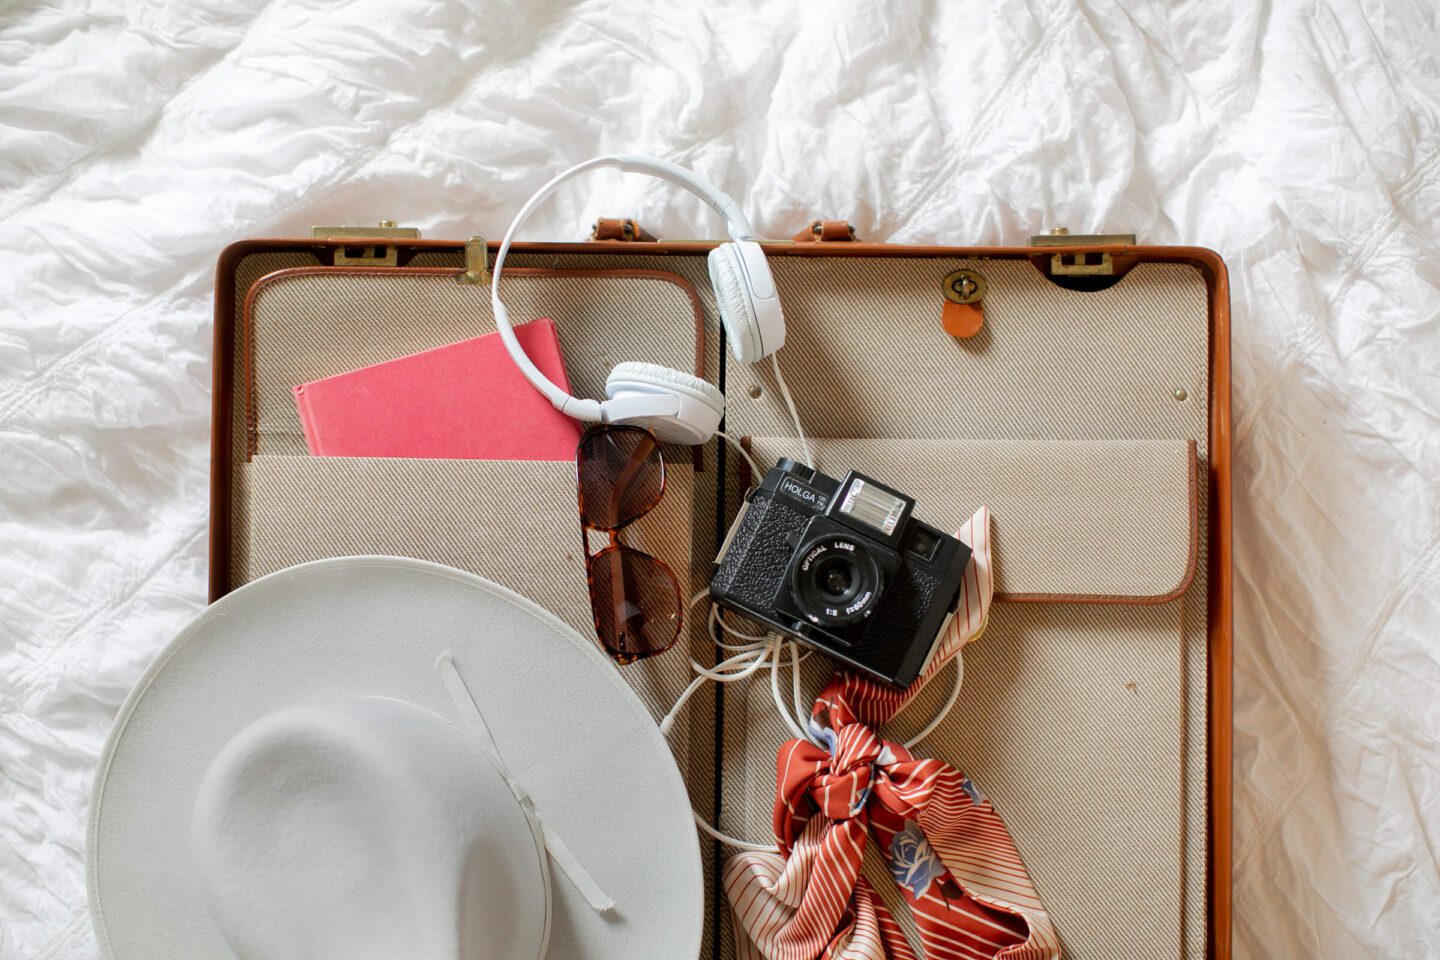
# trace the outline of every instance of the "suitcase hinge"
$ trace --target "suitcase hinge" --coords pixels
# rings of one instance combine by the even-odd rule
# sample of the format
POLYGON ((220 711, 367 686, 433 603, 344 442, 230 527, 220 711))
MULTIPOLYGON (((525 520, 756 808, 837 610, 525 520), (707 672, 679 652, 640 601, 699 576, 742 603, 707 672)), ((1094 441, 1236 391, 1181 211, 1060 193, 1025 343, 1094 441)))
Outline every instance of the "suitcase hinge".
POLYGON ((334 254, 334 265, 381 266, 398 266, 398 246, 393 243, 378 242, 384 240, 417 239, 421 236, 418 228, 398 227, 394 220, 380 220, 376 227, 340 226, 312 226, 311 237, 317 239, 356 241, 336 247, 334 254))
MULTIPOLYGON (((1051 276, 1114 276, 1114 264, 1110 252, 1092 251, 1083 253, 1056 253, 1051 256, 1051 276)), ((1050 233, 1030 237, 1029 245, 1033 247, 1093 246, 1109 245, 1130 246, 1136 243, 1136 234, 1115 234, 1071 235, 1066 227, 1055 227, 1050 233)))

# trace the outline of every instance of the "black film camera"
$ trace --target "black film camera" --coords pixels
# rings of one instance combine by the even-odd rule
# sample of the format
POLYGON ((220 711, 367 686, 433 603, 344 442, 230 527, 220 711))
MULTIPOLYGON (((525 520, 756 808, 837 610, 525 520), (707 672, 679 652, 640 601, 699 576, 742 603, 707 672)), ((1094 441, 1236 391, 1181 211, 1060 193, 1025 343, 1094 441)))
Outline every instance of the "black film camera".
POLYGON ((768 626, 894 686, 907 687, 920 675, 955 607, 971 551, 963 542, 913 518, 914 500, 851 470, 841 482, 792 460, 783 458, 747 497, 717 556, 709 593, 716 603, 768 626))

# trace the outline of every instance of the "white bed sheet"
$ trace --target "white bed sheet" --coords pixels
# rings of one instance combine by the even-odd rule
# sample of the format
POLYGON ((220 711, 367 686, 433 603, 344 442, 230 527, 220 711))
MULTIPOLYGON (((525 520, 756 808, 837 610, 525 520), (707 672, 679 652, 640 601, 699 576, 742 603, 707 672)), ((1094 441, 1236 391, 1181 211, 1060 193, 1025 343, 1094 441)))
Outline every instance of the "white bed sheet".
MULTIPOLYGON (((93 958, 82 865, 85 815, 94 762, 119 704, 150 658, 204 603, 212 276, 218 250, 238 237, 302 235, 311 224, 396 218, 435 237, 499 236, 518 202, 558 168, 603 150, 648 151, 695 166, 741 198, 763 234, 788 234, 813 216, 850 217, 866 239, 1014 244, 1050 226, 1136 231, 1146 242, 1206 244, 1227 256, 1233 280, 1236 640, 1235 947, 1238 957, 1440 956, 1440 434, 1440 26, 1425 2, 979 3, 659 5, 368 0, 337 6, 297 0, 203 0, 159 10, 101 0, 22 3, 0 11, 0 959, 93 958)), ((651 181, 603 174, 544 209, 528 236, 573 239, 599 214, 634 214, 663 236, 719 233, 701 205, 651 181)))

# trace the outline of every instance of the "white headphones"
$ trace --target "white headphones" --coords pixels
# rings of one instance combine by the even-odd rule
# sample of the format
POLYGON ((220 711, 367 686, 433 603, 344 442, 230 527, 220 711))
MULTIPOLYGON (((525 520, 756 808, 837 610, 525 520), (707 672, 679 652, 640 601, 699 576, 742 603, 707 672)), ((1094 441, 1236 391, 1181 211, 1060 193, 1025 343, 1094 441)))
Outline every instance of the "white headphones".
POLYGON ((751 364, 776 352, 784 343, 785 327, 773 276, 747 218, 733 199, 689 170, 667 161, 640 155, 607 155, 582 162, 551 179, 523 205, 500 243, 493 268, 491 287, 494 321, 509 354, 525 377, 562 412, 581 421, 636 424, 647 428, 663 441, 684 444, 703 444, 715 435, 724 412, 724 394, 710 383, 691 374, 651 363, 628 362, 617 365, 606 380, 606 401, 577 399, 555 385, 531 362, 518 341, 498 292, 503 265, 516 231, 536 206, 564 181, 595 168, 612 167, 628 173, 644 173, 672 183, 699 197, 724 218, 732 241, 718 246, 708 256, 709 272, 721 320, 736 360, 751 364))

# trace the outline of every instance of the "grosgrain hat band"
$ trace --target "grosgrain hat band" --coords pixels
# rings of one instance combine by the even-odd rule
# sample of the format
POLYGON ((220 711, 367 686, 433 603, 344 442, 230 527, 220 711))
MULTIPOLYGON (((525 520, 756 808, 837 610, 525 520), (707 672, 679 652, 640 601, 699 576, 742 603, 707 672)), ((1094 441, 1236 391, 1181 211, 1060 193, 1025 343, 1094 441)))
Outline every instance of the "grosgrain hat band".
POLYGON ((529 818, 539 826, 547 853, 595 911, 604 912, 612 910, 616 903, 604 892, 555 830, 549 826, 536 808, 532 798, 512 776, 503 761, 475 700, 458 671, 451 653, 447 652, 437 659, 435 667, 437 675, 457 710, 463 732, 492 762, 529 818))

